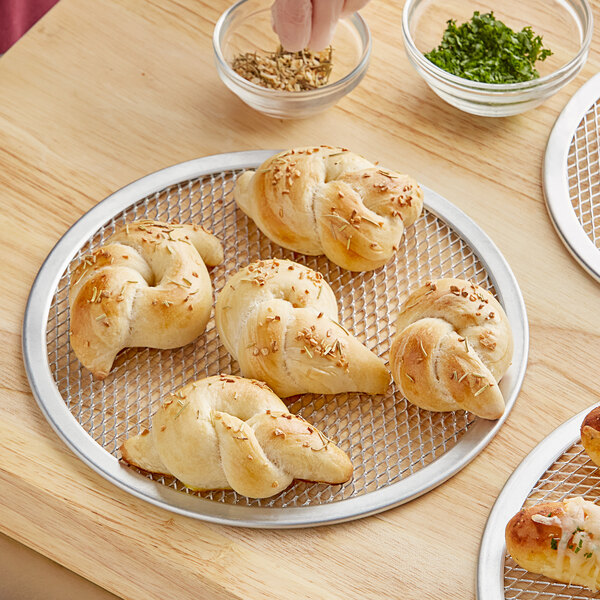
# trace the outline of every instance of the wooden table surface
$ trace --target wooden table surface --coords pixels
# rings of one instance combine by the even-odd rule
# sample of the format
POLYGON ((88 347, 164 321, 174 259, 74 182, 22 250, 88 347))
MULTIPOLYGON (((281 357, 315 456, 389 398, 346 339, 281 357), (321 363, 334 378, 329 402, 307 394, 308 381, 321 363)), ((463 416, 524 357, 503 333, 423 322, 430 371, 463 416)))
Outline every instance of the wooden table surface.
MULTIPOLYGON (((2 275, 0 317, 0 530, 123 598, 436 598, 461 599, 474 597, 478 546, 489 510, 507 477, 535 444, 567 418, 600 399, 596 380, 600 364, 600 297, 598 285, 573 261, 552 228, 542 198, 541 166, 548 135, 559 112, 577 88, 600 68, 600 44, 595 37, 587 64, 573 82, 538 109, 507 119, 484 119, 459 112, 436 97, 411 69, 398 36, 402 2, 378 0, 362 11, 375 36, 371 66, 363 83, 334 109, 307 121, 285 122, 264 117, 244 105, 220 83, 212 61, 211 34, 218 15, 229 5, 227 0, 63 0, 0 60, 0 222, 2 275), (110 193, 141 176, 168 165, 201 156, 245 149, 287 147, 321 143, 344 146, 411 174, 455 203, 484 228, 506 257, 522 288, 529 316, 531 343, 528 371, 518 402, 498 435, 478 458, 448 482, 409 504, 357 522, 307 530, 265 531, 220 527, 172 514, 131 497, 104 480, 71 453, 48 425, 32 397, 22 363, 21 326, 29 288, 48 251, 76 219, 110 193)), ((600 23, 600 0, 593 0, 595 16, 600 23)))

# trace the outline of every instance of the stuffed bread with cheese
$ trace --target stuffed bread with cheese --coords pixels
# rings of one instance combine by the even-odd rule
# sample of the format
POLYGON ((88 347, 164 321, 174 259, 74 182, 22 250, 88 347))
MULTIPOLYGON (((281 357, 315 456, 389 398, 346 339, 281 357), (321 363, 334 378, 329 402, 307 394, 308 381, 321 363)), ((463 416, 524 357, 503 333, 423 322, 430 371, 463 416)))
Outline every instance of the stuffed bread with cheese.
POLYGON ((508 523, 505 534, 507 550, 514 560, 523 568, 564 583, 581 585, 595 591, 600 589, 600 507, 580 497, 573 497, 560 502, 541 503, 521 510, 508 523))

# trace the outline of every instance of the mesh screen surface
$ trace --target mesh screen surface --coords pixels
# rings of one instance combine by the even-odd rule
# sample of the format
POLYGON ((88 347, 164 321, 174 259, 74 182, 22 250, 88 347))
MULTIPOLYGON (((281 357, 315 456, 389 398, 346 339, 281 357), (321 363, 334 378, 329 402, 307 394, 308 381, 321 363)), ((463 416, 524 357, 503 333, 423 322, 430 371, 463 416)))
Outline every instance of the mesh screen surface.
MULTIPOLYGON (((219 292, 230 275, 253 260, 276 257, 292 259, 322 273, 335 292, 340 310, 340 322, 386 362, 395 316, 410 290, 430 279, 450 276, 469 279, 494 292, 487 274, 469 246, 448 225, 428 211, 407 231, 395 260, 375 272, 351 273, 338 267, 323 257, 312 257, 296 254, 271 243, 237 207, 231 194, 238 172, 227 171, 180 183, 139 201, 100 227, 95 235, 78 253, 56 288, 47 323, 47 348, 51 371, 66 405, 91 438, 116 457, 124 439, 150 426, 150 419, 161 398, 190 381, 219 373, 239 374, 238 366, 219 341, 212 316, 205 333, 192 344, 173 350, 131 348, 120 352, 109 376, 102 382, 94 381, 89 372, 81 367, 69 344, 68 292, 71 272, 84 254, 101 245, 123 223, 142 218, 181 222, 192 221, 205 226, 222 241, 225 251, 225 263, 210 270, 215 293, 219 292)), ((286 400, 289 409, 313 423, 350 455, 355 469, 351 482, 335 486, 298 482, 280 494, 265 500, 248 499, 231 491, 204 492, 199 495, 220 502, 268 507, 302 506, 332 502, 368 493, 409 477, 457 444, 475 418, 463 412, 431 413, 410 405, 392 385, 386 395, 371 397, 357 392, 335 396, 305 395, 286 400)), ((190 494, 194 493, 174 479, 146 474, 158 482, 190 494)))
POLYGON ((596 101, 590 108, 582 119, 576 130, 570 145, 567 163, 568 182, 570 199, 576 215, 586 234, 598 249, 600 246, 600 118, 598 105, 596 101))

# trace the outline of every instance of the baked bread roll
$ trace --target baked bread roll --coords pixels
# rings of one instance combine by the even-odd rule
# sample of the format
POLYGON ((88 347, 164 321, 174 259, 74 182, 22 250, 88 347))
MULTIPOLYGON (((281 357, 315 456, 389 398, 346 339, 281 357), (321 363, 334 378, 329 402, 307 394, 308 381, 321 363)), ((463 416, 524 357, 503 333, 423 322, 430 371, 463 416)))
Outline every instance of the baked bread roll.
POLYGON ((268 159, 255 171, 247 171, 238 178, 234 191, 234 197, 239 207, 252 219, 263 233, 280 246, 308 255, 325 255, 333 262, 345 269, 353 271, 365 271, 375 269, 385 264, 398 248, 405 229, 420 216, 423 205, 423 193, 416 181, 411 177, 378 167, 364 158, 345 149, 322 146, 292 149, 278 154, 268 159))
POLYGON ((581 426, 581 442, 586 452, 590 458, 596 465, 600 466, 600 406, 593 409, 584 419, 581 426))
POLYGON ((551 502, 538 504, 520 511, 508 523, 505 534, 507 550, 512 557, 522 568, 564 583, 581 585, 594 590, 600 589, 600 507, 580 497, 574 497, 561 502, 551 502))
POLYGON ((353 468, 348 456, 317 429, 300 417, 290 413, 283 402, 262 382, 226 375, 220 375, 190 383, 168 398, 153 416, 151 430, 127 439, 121 448, 123 461, 150 472, 175 476, 189 488, 199 491, 231 488, 240 494, 254 498, 265 498, 279 493, 297 479, 334 484, 343 483, 351 478, 353 468))
POLYGON ((96 378, 103 379, 108 375, 117 354, 123 348, 140 346, 165 349, 182 346, 191 342, 203 332, 210 315, 212 303, 212 287, 205 263, 212 266, 223 262, 223 249, 217 238, 197 225, 142 220, 124 225, 104 245, 85 257, 71 275, 72 282, 69 292, 71 346, 82 364, 89 369, 96 378))
POLYGON ((390 350, 390 367, 394 380, 408 401, 422 408, 433 411, 467 410, 482 418, 497 419, 503 414, 505 403, 497 384, 509 367, 513 350, 513 341, 510 325, 502 307, 488 291, 468 281, 456 279, 441 279, 429 282, 411 294, 402 307, 396 322, 396 331, 390 350))
POLYGON ((328 394, 357 391, 375 394, 383 393, 389 385, 389 374, 382 360, 365 347, 339 324, 336 298, 321 274, 294 262, 282 259, 258 261, 242 269, 231 278, 218 295, 215 310, 216 327, 223 344, 238 362, 243 375, 264 381, 281 397, 310 392, 328 394))

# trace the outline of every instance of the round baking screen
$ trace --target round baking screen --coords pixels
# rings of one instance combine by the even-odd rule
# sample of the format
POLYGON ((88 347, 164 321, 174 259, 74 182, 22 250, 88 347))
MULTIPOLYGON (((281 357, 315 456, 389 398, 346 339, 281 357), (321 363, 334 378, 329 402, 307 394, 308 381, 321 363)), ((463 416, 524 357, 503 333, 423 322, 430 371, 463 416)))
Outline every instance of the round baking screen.
POLYGON ((348 484, 332 486, 299 482, 270 499, 250 499, 229 491, 194 493, 175 479, 138 472, 118 462, 122 441, 148 427, 161 398, 190 381, 219 373, 239 374, 239 367, 220 342, 212 317, 204 334, 193 343, 174 350, 138 348, 121 351, 107 379, 98 382, 81 366, 69 344, 68 290, 72 271, 86 253, 102 244, 120 225, 139 218, 195 222, 208 228, 224 243, 225 262, 210 270, 216 294, 233 273, 257 258, 290 258, 322 273, 338 297, 341 323, 377 354, 387 359, 396 311, 412 288, 432 278, 452 276, 469 279, 492 291, 504 305, 512 325, 516 346, 513 364, 500 385, 510 411, 520 387, 527 357, 527 322, 520 292, 511 273, 491 241, 461 212, 428 189, 425 193, 426 210, 416 224, 409 228, 394 261, 375 271, 351 274, 324 258, 296 254, 271 243, 236 206, 231 193, 237 176, 247 167, 259 165, 269 152, 252 152, 210 157, 172 167, 149 176, 117 192, 86 214, 60 241, 41 270, 30 297, 24 329, 24 348, 29 377, 38 402, 60 435, 92 467, 126 490, 164 507, 200 518, 249 526, 289 527, 340 521, 376 512, 414 498, 450 477, 481 450, 503 421, 487 422, 464 412, 432 413, 409 404, 393 386, 381 397, 352 393, 334 396, 306 395, 286 399, 290 410, 303 416, 340 445, 352 459, 355 474, 348 484))

